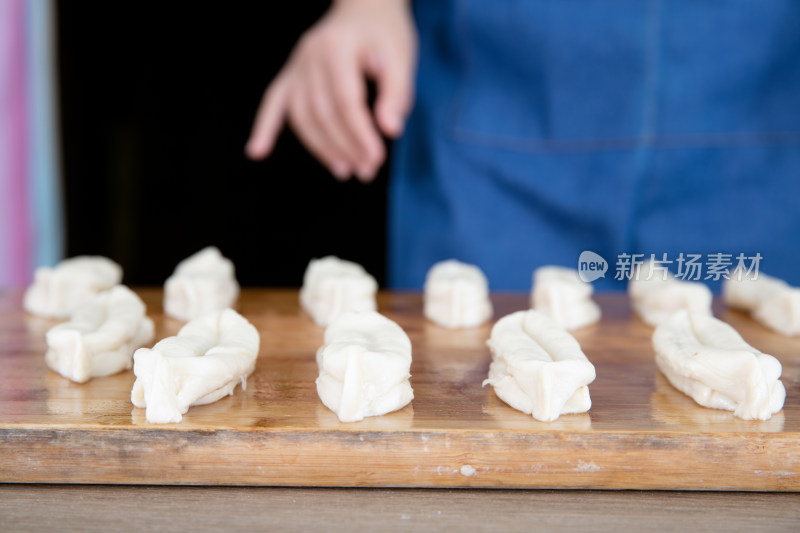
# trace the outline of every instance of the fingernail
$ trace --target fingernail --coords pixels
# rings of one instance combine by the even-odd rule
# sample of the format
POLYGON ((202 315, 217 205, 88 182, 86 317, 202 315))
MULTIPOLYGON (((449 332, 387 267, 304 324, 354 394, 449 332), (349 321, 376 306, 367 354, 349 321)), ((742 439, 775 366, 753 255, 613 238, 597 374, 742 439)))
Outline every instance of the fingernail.
POLYGON ((349 167, 345 162, 341 161, 335 161, 331 166, 330 170, 333 175, 338 179, 343 180, 348 177, 351 173, 349 167))

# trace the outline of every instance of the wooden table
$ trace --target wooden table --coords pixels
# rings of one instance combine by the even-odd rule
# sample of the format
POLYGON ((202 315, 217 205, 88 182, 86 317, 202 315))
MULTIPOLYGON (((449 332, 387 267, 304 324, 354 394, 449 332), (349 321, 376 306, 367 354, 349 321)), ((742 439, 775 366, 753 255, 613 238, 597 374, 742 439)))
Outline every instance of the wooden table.
MULTIPOLYGON (((77 385, 48 370, 44 363, 44 333, 53 323, 23 314, 20 290, 0 293, 0 482, 54 483, 356 486, 750 490, 781 491, 800 489, 800 340, 773 334, 740 313, 715 309, 755 346, 780 358, 787 395, 785 409, 766 422, 741 421, 727 412, 702 408, 670 386, 656 370, 650 343, 651 329, 630 315, 625 295, 603 295, 598 298, 604 313, 602 323, 575 333, 588 357, 597 367, 597 379, 590 387, 594 407, 586 414, 565 416, 553 423, 542 423, 503 404, 489 387, 481 388, 491 357, 485 345, 490 326, 452 332, 422 319, 420 294, 380 294, 379 309, 409 332, 415 352, 411 370, 415 401, 396 413, 344 425, 317 400, 314 382, 317 372, 314 355, 324 332, 298 309, 296 290, 244 290, 238 308, 262 333, 259 363, 246 388, 214 404, 190 409, 180 424, 152 425, 130 403, 131 371, 77 385)), ((160 289, 141 289, 156 326, 158 339, 176 333, 181 324, 162 315, 160 289)), ((527 306, 526 294, 493 295, 496 317, 527 306)), ((6 494, 21 490, 7 485, 6 494)))
POLYGON ((282 488, 260 487, 182 487, 160 486, 0 485, 0 529, 7 531, 73 531, 107 533, 111 531, 230 531, 375 532, 405 531, 422 532, 479 531, 498 532, 567 531, 577 533, 597 531, 678 532, 722 531, 726 533, 778 531, 795 532, 800 528, 800 493, 726 492, 518 490, 282 488))

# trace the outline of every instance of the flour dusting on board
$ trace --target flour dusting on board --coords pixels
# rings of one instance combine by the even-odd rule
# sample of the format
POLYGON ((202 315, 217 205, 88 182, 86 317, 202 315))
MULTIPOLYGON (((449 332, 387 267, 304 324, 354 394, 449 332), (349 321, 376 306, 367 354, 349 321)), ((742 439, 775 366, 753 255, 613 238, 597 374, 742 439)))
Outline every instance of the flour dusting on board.
POLYGON ((602 469, 593 462, 586 462, 579 460, 577 466, 572 470, 578 472, 592 472, 601 470, 602 469))

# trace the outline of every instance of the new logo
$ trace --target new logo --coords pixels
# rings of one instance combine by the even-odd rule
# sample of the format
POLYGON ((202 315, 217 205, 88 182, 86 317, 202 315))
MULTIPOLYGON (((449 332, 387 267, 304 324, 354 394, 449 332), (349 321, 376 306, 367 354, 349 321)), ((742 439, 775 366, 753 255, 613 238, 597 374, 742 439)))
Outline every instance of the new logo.
POLYGON ((580 254, 578 264, 578 273, 581 280, 585 282, 592 282, 599 278, 604 277, 608 269, 608 262, 601 256, 594 252, 586 250, 580 254))

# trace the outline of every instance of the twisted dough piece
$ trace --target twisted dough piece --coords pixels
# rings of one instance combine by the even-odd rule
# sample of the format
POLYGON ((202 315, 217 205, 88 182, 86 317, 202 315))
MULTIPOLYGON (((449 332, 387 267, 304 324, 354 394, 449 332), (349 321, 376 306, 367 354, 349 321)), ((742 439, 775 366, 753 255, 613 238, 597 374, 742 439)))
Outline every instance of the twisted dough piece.
POLYGON ((784 335, 790 336, 800 334, 800 288, 791 286, 782 280, 760 273, 755 280, 755 275, 737 268, 723 283, 723 298, 727 305, 745 310, 751 313, 752 317, 764 325, 784 335))
POLYGON ((446 328, 466 328, 478 326, 491 318, 493 310, 489 295, 488 282, 482 271, 476 266, 467 264, 454 260, 448 260, 434 264, 427 274, 424 289, 424 314, 430 320, 446 328))
POLYGON ((122 268, 116 263, 107 258, 99 256, 80 256, 64 260, 55 267, 38 267, 34 274, 34 283, 29 287, 24 296, 23 307, 30 313, 40 316, 52 318, 67 318, 79 306, 97 294, 118 285, 122 279, 122 268))
POLYGON ((210 246, 181 261, 177 266, 172 276, 167 279, 164 290, 164 309, 167 314, 182 321, 188 321, 204 314, 233 306, 238 298, 239 290, 232 261, 222 256, 221 252, 215 247, 210 246))
POLYGON ((554 421, 562 414, 581 413, 588 411, 591 406, 588 386, 595 378, 595 369, 583 353, 576 339, 543 313, 534 310, 516 312, 501 318, 494 326, 488 343, 493 357, 488 376, 483 385, 492 384, 498 397, 511 406, 532 416, 539 421, 554 421))
POLYGON ((323 326, 330 324, 337 316, 349 311, 373 311, 377 310, 376 295, 378 285, 375 279, 365 271, 361 265, 332 256, 328 256, 320 259, 312 259, 307 267, 299 297, 302 308, 307 312, 318 325, 323 326))
POLYGON ((782 409, 785 397, 785 388, 779 379, 782 369, 780 362, 772 356, 762 353, 745 342, 731 326, 709 315, 681 310, 656 327, 652 338, 658 367, 674 387, 688 395, 702 406, 733 411, 735 416, 749 420, 766 420, 782 409))
POLYGON ((119 285, 110 290, 97 294, 76 309, 68 322, 56 325, 46 333, 47 351, 45 357, 47 365, 53 370, 77 383, 84 383, 92 378, 110 375, 131 368, 134 350, 153 341, 154 327, 152 320, 145 316, 145 305, 138 296, 125 286, 119 285))
POLYGON ((318 394, 323 404, 337 414, 341 422, 359 421, 368 416, 377 416, 400 409, 413 400, 413 391, 409 383, 411 358, 411 341, 399 325, 376 312, 350 312, 341 315, 326 328, 323 346, 317 352, 319 376, 316 382, 318 394))
POLYGON ((230 308, 204 315, 189 322, 183 326, 176 336, 163 339, 151 349, 141 348, 134 353, 134 373, 136 377, 131 394, 131 401, 137 407, 146 408, 146 421, 153 423, 179 422, 190 406, 212 403, 227 395, 232 395, 236 385, 240 383, 245 388, 247 378, 254 370, 260 342, 259 331, 242 316, 230 308))
POLYGON ((647 260, 636 269, 629 283, 628 291, 632 301, 634 311, 643 321, 652 326, 656 326, 667 319, 677 311, 683 309, 693 313, 701 313, 711 316, 712 293, 705 284, 698 282, 685 281, 677 279, 664 267, 655 262, 647 260))
POLYGON ((531 306, 551 318, 560 326, 568 330, 578 329, 597 322, 601 316, 601 310, 591 297, 594 290, 591 284, 583 281, 579 278, 577 270, 569 268, 553 266, 544 266, 535 270, 533 276, 533 289, 531 295, 531 306))

